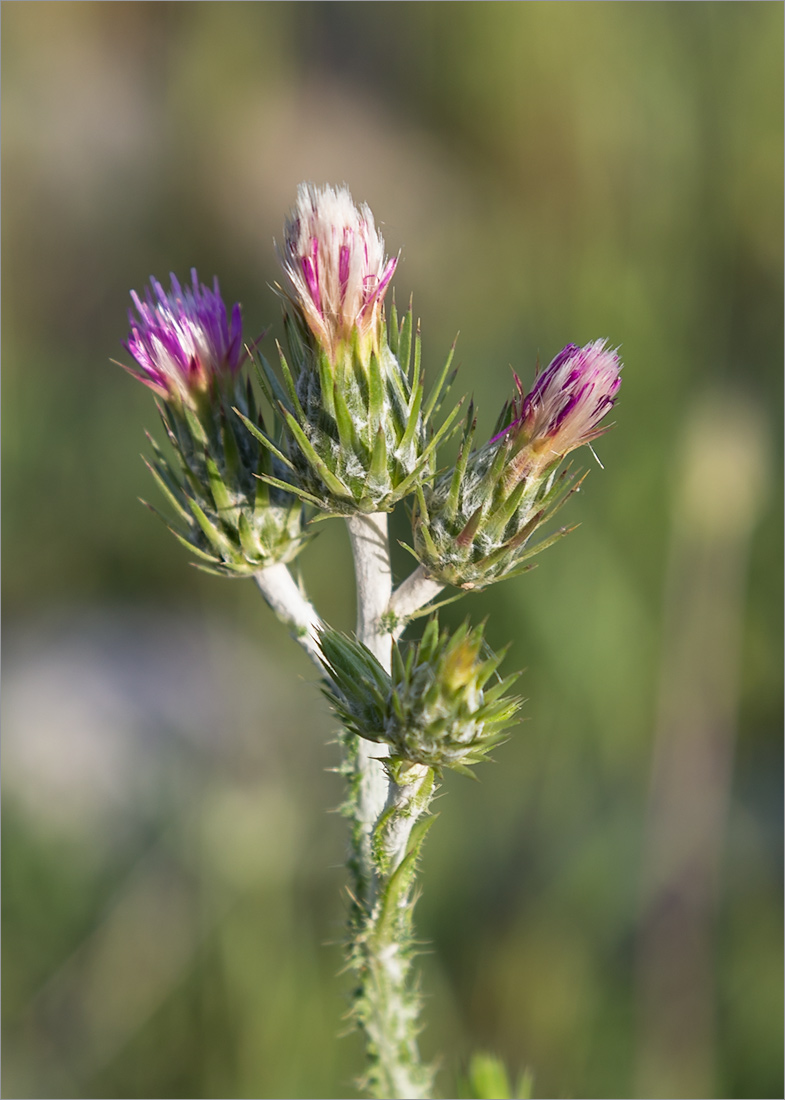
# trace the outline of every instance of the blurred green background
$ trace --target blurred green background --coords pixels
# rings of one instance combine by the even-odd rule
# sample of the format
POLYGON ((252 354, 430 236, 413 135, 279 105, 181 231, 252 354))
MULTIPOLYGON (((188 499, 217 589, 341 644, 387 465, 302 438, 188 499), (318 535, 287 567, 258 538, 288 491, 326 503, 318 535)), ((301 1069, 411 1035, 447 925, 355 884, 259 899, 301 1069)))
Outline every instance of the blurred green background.
MULTIPOLYGON (((445 620, 488 617, 491 645, 513 642, 505 668, 524 667, 525 721, 474 783, 448 776, 425 854, 417 926, 424 942, 425 1056, 439 1058, 438 1094, 450 1097, 472 1050, 496 1051, 514 1071, 531 1068, 535 1097, 782 1096, 782 539, 781 535, 783 6, 778 3, 11 3, 2 5, 4 605, 4 1095, 10 1097, 338 1097, 351 1095, 362 1052, 357 1037, 339 1038, 350 982, 342 968, 344 826, 331 719, 310 667, 247 582, 211 579, 188 566, 185 553, 135 498, 156 495, 138 454, 157 422, 150 395, 108 360, 122 357, 129 289, 193 266, 243 305, 247 335, 279 336, 274 245, 299 181, 344 182, 375 211, 391 251, 403 250, 395 281, 399 304, 413 294, 432 377, 458 329, 459 391, 473 393, 488 434, 516 369, 526 381, 566 343, 608 337, 626 363, 616 428, 599 442, 585 490, 568 507, 579 529, 541 558, 537 571, 449 607, 445 620)), ((351 567, 345 531, 328 523, 301 563, 312 599, 337 628, 353 626, 351 567)), ((395 514, 395 537, 407 538, 407 516, 395 514)))

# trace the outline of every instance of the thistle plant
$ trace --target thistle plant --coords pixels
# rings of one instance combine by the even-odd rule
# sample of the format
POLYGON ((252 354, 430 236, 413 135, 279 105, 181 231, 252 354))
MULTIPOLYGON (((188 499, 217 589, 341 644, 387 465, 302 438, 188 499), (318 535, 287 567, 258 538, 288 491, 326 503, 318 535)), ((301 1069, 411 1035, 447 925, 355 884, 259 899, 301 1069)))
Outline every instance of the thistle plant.
POLYGON ((459 596, 529 569, 529 559, 566 533, 567 527, 538 535, 582 481, 563 461, 572 451, 597 439, 619 390, 621 363, 604 341, 565 347, 525 390, 519 376, 488 443, 475 448, 477 425, 473 405, 442 408, 450 387, 451 351, 429 393, 425 390, 419 327, 410 308, 400 320, 385 299, 398 262, 388 256, 368 206, 356 206, 347 189, 302 184, 285 226, 280 255, 285 285, 275 287, 283 306, 286 347, 277 347, 277 369, 257 347, 243 342, 240 305, 228 311, 218 289, 201 285, 195 272, 184 290, 173 275, 169 292, 153 279, 143 299, 134 294, 127 348, 135 364, 125 368, 154 392, 171 453, 167 455, 152 441, 150 468, 173 516, 165 522, 207 572, 252 578, 271 608, 317 665, 328 700, 342 725, 350 874, 347 957, 357 979, 351 1013, 366 1039, 367 1065, 361 1084, 374 1097, 418 1098, 432 1096, 433 1070, 422 1062, 418 1048, 420 1000, 414 964, 413 909, 420 852, 433 818, 430 803, 446 768, 469 774, 505 741, 521 704, 485 639, 483 626, 440 629, 433 602, 445 587, 459 596), (288 567, 307 544, 309 523, 332 516, 346 521, 353 552, 357 593, 357 632, 346 637, 324 623, 288 567), (386 514, 405 499, 412 518, 413 572, 393 588, 386 514), (400 640, 409 622, 430 616, 419 642, 400 640), (455 432, 462 434, 456 462, 444 461, 441 445, 455 432), (267 407, 264 418, 251 376, 252 369, 267 407))

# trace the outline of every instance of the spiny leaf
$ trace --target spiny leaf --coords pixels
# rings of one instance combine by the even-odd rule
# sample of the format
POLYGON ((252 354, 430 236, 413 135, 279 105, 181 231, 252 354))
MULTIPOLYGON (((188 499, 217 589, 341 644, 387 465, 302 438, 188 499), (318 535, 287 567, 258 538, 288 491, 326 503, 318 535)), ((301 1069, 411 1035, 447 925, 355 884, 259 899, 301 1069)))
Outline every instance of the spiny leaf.
POLYGON ((276 345, 279 355, 279 359, 286 389, 291 402, 292 410, 302 423, 305 419, 305 414, 297 394, 295 384, 285 354, 277 341, 276 345))
POLYGON ((524 478, 514 488, 498 507, 488 518, 485 525, 485 530, 490 539, 495 540, 502 536, 509 522, 517 511, 528 488, 524 478))
POLYGON ((375 353, 371 353, 368 377, 369 392, 368 399, 369 421, 369 429, 374 435, 381 423, 384 410, 384 383, 378 358, 375 353))
POLYGON ((291 432, 308 462, 324 481, 329 491, 340 498, 351 499, 350 495, 342 482, 336 477, 316 451, 295 419, 288 411, 283 409, 286 421, 291 432))
POLYGON ((263 446, 283 463, 288 468, 294 470, 294 466, 291 462, 256 425, 237 408, 233 406, 233 410, 242 421, 248 430, 263 446))
POLYGON ((387 480, 387 451, 385 434, 381 423, 376 433, 369 471, 365 482, 366 488, 377 486, 383 486, 387 480))
POLYGON ((388 343, 390 348, 394 355, 398 356, 399 340, 399 336, 398 319, 394 291, 391 298, 390 313, 388 327, 388 343))
POLYGON ((263 474, 253 475, 267 484, 277 488, 282 489, 296 497, 319 508, 323 508, 323 502, 317 497, 298 486, 284 481, 270 475, 263 474))
POLYGON ((174 492, 158 469, 154 466, 143 456, 142 456, 146 466, 152 475, 162 493, 177 514, 189 525, 193 524, 193 519, 177 498, 174 492))
POLYGON ((410 367, 411 347, 413 318, 412 307, 412 301, 410 301, 409 307, 402 321, 399 334, 397 359, 404 373, 408 376, 410 367))
POLYGON ((455 339, 448 354, 447 359, 435 387, 432 391, 423 414, 425 423, 429 421, 440 393, 447 377, 454 354, 457 340, 457 334, 455 339))
POLYGON ((222 407, 221 428, 221 433, 225 465, 229 478, 236 483, 241 469, 241 460, 237 440, 232 426, 228 422, 222 407))
POLYGON ((447 521, 451 523, 454 519, 456 514, 460 497, 460 490, 471 451, 471 447, 476 429, 476 418, 473 412, 473 403, 471 401, 467 417, 467 426, 464 433, 464 437, 453 474, 445 508, 447 521))
POLYGON ((238 518, 238 533, 243 551, 247 559, 255 561, 259 561, 261 557, 259 547, 246 517, 244 513, 241 511, 238 518))
POLYGON ((336 424, 338 431, 340 446, 344 451, 349 453, 360 454, 362 450, 357 434, 354 422, 340 387, 335 383, 333 394, 333 399, 336 424))
POLYGON ((424 390, 422 384, 417 384, 413 391, 408 414, 408 419, 406 429, 403 437, 397 449, 400 454, 405 455, 407 450, 411 445, 417 430, 424 390))
POLYGON ((205 462, 210 489, 216 509, 219 514, 229 512, 233 507, 230 495, 224 483, 217 465, 209 453, 205 453, 205 462))
POLYGON ((169 530, 180 543, 193 554, 206 562, 219 563, 221 559, 209 554, 184 537, 175 529, 167 524, 169 530))
POLYGON ((324 351, 320 349, 317 355, 317 361, 320 381, 322 405, 326 413, 334 419, 335 413, 333 398, 335 386, 335 379, 332 367, 328 357, 324 351))
POLYGON ((235 556, 233 548, 229 540, 223 533, 207 516, 201 507, 195 500, 188 498, 188 504, 203 532, 210 543, 225 559, 233 560, 235 556))

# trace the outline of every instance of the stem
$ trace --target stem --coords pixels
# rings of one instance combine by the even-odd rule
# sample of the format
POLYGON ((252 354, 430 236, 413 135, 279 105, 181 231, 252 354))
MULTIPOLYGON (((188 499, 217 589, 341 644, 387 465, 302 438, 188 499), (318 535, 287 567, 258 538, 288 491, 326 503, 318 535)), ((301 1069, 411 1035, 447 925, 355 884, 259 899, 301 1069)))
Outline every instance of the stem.
MULTIPOLYGON (((386 513, 363 514, 347 517, 347 525, 354 558, 357 592, 357 638, 375 655, 386 671, 390 672, 392 648, 390 635, 381 634, 381 617, 389 603, 392 587, 386 513)), ((373 864, 371 854, 371 833, 386 803, 388 781, 380 760, 389 753, 386 745, 358 739, 354 763, 356 782, 356 819, 361 829, 358 852, 360 879, 366 895, 363 899, 370 908, 375 890, 373 864)))
MULTIPOLYGON (((389 754, 388 746, 356 737, 348 745, 352 770, 348 811, 353 821, 353 858, 350 863, 356 881, 351 917, 351 961, 360 978, 354 1012, 366 1038, 369 1066, 366 1083, 373 1097, 418 1100, 430 1096, 432 1072, 422 1065, 417 1045, 419 998, 410 981, 412 950, 412 888, 417 854, 424 832, 412 842, 412 827, 427 807, 433 792, 433 772, 417 764, 395 774, 401 784, 389 779, 380 760, 389 754)), ((352 516, 346 519, 354 557, 357 588, 357 635, 389 673, 391 669, 392 637, 383 622, 390 605, 392 586, 386 513, 352 516)))
POLYGON ((400 777, 402 783, 390 782, 386 807, 374 831, 373 842, 374 861, 378 877, 378 894, 372 911, 363 915, 353 941, 352 960, 361 978, 354 1011, 366 1035, 369 1060, 367 1083, 372 1095, 378 1099, 425 1100, 430 1094, 433 1073, 422 1064, 417 1044, 417 1021, 421 1005, 419 994, 412 986, 411 973, 413 950, 412 925, 412 891, 418 854, 428 823, 413 838, 412 827, 428 809, 434 790, 434 773, 423 765, 410 765, 400 777))
POLYGON ((357 638, 371 650, 388 673, 391 667, 391 643, 389 634, 383 633, 382 618, 390 601, 392 589, 392 577, 390 561, 386 513, 356 514, 347 518, 347 526, 353 551, 357 589, 357 638))
POLYGON ((405 629, 410 616, 421 608, 442 591, 444 585, 430 577, 427 573, 423 565, 419 565, 409 577, 396 589, 389 602, 388 611, 395 623, 392 636, 394 640, 398 639, 405 629))
POLYGON ((266 601, 278 619, 288 627, 294 639, 302 646, 319 669, 324 672, 318 645, 318 631, 322 624, 321 619, 311 603, 306 598, 292 576, 286 565, 282 563, 274 563, 254 575, 254 579, 266 601))

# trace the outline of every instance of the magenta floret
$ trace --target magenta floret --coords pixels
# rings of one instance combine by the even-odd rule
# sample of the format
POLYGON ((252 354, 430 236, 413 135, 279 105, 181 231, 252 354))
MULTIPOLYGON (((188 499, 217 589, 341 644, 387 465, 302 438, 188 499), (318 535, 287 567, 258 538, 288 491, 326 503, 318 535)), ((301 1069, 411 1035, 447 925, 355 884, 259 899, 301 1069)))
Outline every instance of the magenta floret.
POLYGON ((236 303, 229 314, 221 297, 217 277, 212 290, 199 282, 196 269, 191 270, 191 286, 182 287, 175 275, 171 275, 171 289, 168 294, 155 278, 151 278, 143 301, 134 290, 130 293, 138 316, 129 310, 130 335, 123 345, 135 360, 139 369, 127 368, 131 374, 166 400, 181 400, 196 392, 205 393, 215 384, 235 375, 246 357, 242 336, 241 307, 236 303))

